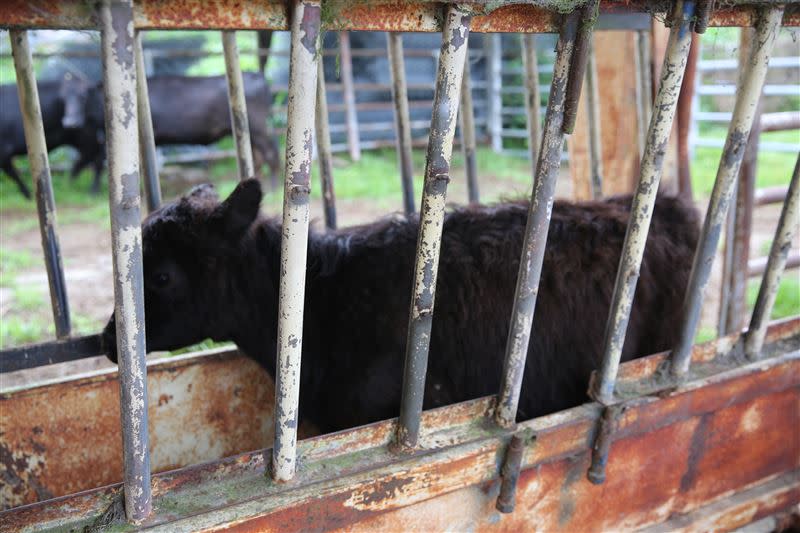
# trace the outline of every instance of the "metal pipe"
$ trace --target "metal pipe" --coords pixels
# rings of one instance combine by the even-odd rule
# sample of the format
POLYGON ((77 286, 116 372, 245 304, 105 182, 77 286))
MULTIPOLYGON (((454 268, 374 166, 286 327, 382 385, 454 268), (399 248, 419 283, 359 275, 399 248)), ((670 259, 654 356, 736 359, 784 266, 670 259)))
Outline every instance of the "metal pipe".
POLYGON ((222 32, 222 39, 225 61, 231 125, 236 147, 238 172, 241 180, 253 177, 255 173, 245 92, 244 82, 240 66, 238 49, 235 31, 226 30, 222 32))
POLYGON ((412 136, 410 123, 402 37, 401 33, 388 32, 387 37, 387 44, 391 78, 391 87, 394 106, 394 114, 396 129, 396 135, 397 151, 400 165, 403 194, 403 202, 405 213, 410 214, 415 212, 413 174, 412 143, 412 136))
POLYGON ((136 70, 137 74, 137 97, 138 111, 137 115, 139 134, 140 163, 144 176, 144 193, 148 212, 152 212, 160 206, 162 199, 158 171, 158 165, 150 105, 142 41, 142 31, 136 31, 134 38, 136 70))
POLYGON ((781 215, 772 244, 766 270, 763 276, 748 330, 745 336, 745 354, 749 359, 754 360, 760 358, 764 342, 767 326, 775 301, 781 276, 784 270, 797 226, 798 218, 800 214, 800 154, 798 157, 791 180, 787 197, 784 203, 781 215))
POLYGON ((564 20, 559 37, 539 159, 534 169, 533 187, 517 281, 504 362, 503 378, 495 415, 496 422, 502 427, 512 427, 515 423, 537 296, 556 182, 560 168, 564 136, 563 125, 567 83, 570 75, 579 75, 582 80, 585 73, 572 70, 571 65, 581 12, 575 11, 564 20))
POLYGON ((635 57, 637 77, 638 78, 637 89, 637 113, 639 128, 639 141, 640 153, 643 154, 647 137, 648 126, 651 120, 653 95, 652 90, 652 78, 650 42, 650 35, 649 31, 636 31, 636 52, 635 57))
POLYGON ((588 37, 588 63, 586 71, 588 124, 589 132, 589 148, 591 168, 591 191, 593 199, 599 199, 603 197, 602 189, 603 175, 602 142, 600 119, 599 90, 597 80, 597 69, 594 43, 592 37, 588 37))
POLYGON ((670 373, 679 378, 688 371, 691 360, 691 349, 700 315, 700 310, 716 252, 722 226, 725 220, 735 178, 738 174, 743 157, 766 74, 770 54, 780 27, 784 6, 774 6, 762 11, 756 24, 756 34, 748 62, 744 66, 742 82, 737 91, 737 97, 729 130, 693 264, 683 307, 683 321, 680 327, 679 339, 671 354, 670 373))
POLYGON ((117 349, 119 364, 120 401, 123 447, 125 509, 128 520, 135 522, 142 520, 150 514, 152 507, 151 497, 145 352, 145 329, 140 204, 139 159, 135 149, 131 149, 130 139, 138 139, 136 70, 134 56, 132 0, 103 0, 100 5, 101 45, 103 68, 106 144, 108 164, 117 349))
POLYGON ((275 481, 284 482, 294 478, 296 467, 296 448, 302 343, 304 302, 309 216, 311 153, 315 108, 320 21, 320 2, 313 0, 295 0, 291 23, 291 52, 288 103, 288 127, 286 139, 286 152, 279 292, 278 337, 275 414, 275 436, 271 467, 275 481))
POLYGON ((462 149, 464 154, 468 193, 468 199, 470 203, 479 203, 479 190, 477 173, 476 154, 476 142, 474 112, 470 76, 470 62, 469 53, 465 55, 464 70, 462 77, 462 83, 459 115, 461 120, 462 149))
POLYGON ((343 88, 343 95, 345 110, 345 116, 347 128, 347 140, 350 156, 353 161, 359 161, 361 157, 360 139, 352 67, 352 57, 349 33, 342 30, 339 34, 340 72, 343 88))
MULTIPOLYGON (((540 116, 541 102, 539 83, 538 61, 535 43, 535 34, 521 34, 523 49, 522 55, 525 78, 525 106, 529 136, 528 140, 531 162, 537 162, 541 139, 541 120, 540 116)), ((534 177, 536 172, 534 168, 534 177)))
POLYGON ((582 88, 588 60, 588 54, 591 42, 592 29, 598 15, 599 0, 590 0, 579 10, 581 17, 581 24, 576 38, 570 66, 570 73, 566 90, 563 125, 564 133, 571 134, 574 130, 582 88), (580 78, 576 75, 580 72, 580 78))
POLYGON ((484 37, 485 41, 487 64, 487 94, 488 106, 487 127, 493 152, 500 153, 503 149, 502 132, 502 97, 501 93, 502 79, 502 34, 489 34, 484 37))
POLYGON ((756 189, 754 193, 754 206, 760 206, 778 203, 782 203, 788 193, 788 188, 785 186, 775 186, 773 187, 765 187, 756 189))
POLYGON ((500 512, 505 514, 512 513, 515 507, 517 487, 520 473, 522 458, 527 444, 536 438, 527 431, 513 435, 507 449, 501 470, 501 476, 502 480, 499 494, 497 498, 495 507, 500 512))
POLYGON ((397 447, 401 450, 415 447, 418 441, 432 320, 447 188, 450 177, 450 164, 457 117, 464 63, 467 52, 471 14, 458 4, 447 5, 442 33, 442 43, 438 68, 425 171, 425 180, 422 198, 409 322, 401 403, 397 434, 397 447))
MULTIPOLYGON (((760 276, 765 272, 767 267, 768 257, 759 257, 748 262, 747 271, 748 278, 760 276)), ((788 255, 784 269, 792 269, 800 267, 800 254, 792 253, 788 255)))
POLYGON ((613 438, 614 433, 618 425, 619 419, 627 407, 623 404, 616 404, 605 407, 598 422, 598 426, 596 435, 592 449, 592 454, 591 465, 587 472, 587 479, 593 484, 603 484, 606 478, 606 468, 613 438))
POLYGON ((325 225, 329 229, 337 229, 336 210, 333 177, 332 154, 330 136, 323 61, 318 59, 316 114, 315 112, 316 137, 323 198, 325 225))
POLYGON ((71 332, 70 310, 57 230, 56 214, 47 149, 37 85, 26 30, 10 30, 12 52, 16 73, 18 94, 31 175, 33 179, 42 245, 48 279, 51 303, 57 338, 61 339, 68 338, 71 332))
POLYGON ((612 401, 616 378, 620 361, 633 299, 660 180, 663 160, 676 112, 684 70, 691 45, 691 27, 694 10, 694 1, 678 1, 676 5, 658 91, 641 162, 638 186, 632 202, 628 224, 604 337, 603 356, 599 378, 593 384, 593 397, 604 404, 612 401))

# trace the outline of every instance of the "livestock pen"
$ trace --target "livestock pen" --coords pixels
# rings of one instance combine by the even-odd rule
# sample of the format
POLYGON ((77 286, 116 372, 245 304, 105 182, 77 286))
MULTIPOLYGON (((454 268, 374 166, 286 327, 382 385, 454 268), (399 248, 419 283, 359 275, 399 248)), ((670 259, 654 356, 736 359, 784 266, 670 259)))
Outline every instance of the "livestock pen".
MULTIPOLYGON (((0 352, 3 372, 105 353, 100 336, 72 338, 44 137, 26 33, 27 28, 99 28, 102 35, 119 374, 104 372, 2 392, 0 448, 3 479, 0 530, 188 530, 479 529, 484 530, 731 529, 794 509, 800 500, 799 463, 800 317, 767 324, 798 217, 800 162, 795 168, 749 327, 700 346, 693 344, 703 296, 754 118, 772 45, 779 26, 800 26, 800 4, 768 1, 676 2, 519 0, 510 2, 296 1, 104 0, 100 1, 0 3, 0 25, 10 30, 59 341, 0 352), (149 211, 160 203, 152 137, 148 132, 147 99, 137 29, 290 29, 292 37, 282 241, 277 375, 275 385, 236 350, 224 349, 145 364, 139 159, 149 211), (314 429, 297 425, 311 166, 311 138, 317 132, 323 165, 326 158, 324 120, 314 124, 321 30, 441 31, 442 37, 421 207, 405 369, 399 418, 307 439, 314 429), (602 364, 587 385, 594 402, 517 424, 517 407, 564 139, 573 130, 597 9, 601 14, 645 12, 669 18, 670 36, 643 148, 638 181, 605 334, 602 364), (499 394, 429 411, 421 410, 452 148, 470 32, 559 33, 544 128, 529 119, 534 156, 533 188, 499 394), (619 364, 627 325, 692 35, 715 25, 753 26, 757 35, 748 54, 685 300, 679 343, 667 352, 619 364)), ((226 32, 226 61, 240 178, 253 170, 236 44, 226 32)), ((402 89, 395 91, 400 129, 404 120, 402 89)), ((408 148, 408 135, 398 135, 401 153, 408 148)), ((529 109, 535 86, 526 84, 529 109)), ((524 63, 531 80, 535 62, 524 63)))

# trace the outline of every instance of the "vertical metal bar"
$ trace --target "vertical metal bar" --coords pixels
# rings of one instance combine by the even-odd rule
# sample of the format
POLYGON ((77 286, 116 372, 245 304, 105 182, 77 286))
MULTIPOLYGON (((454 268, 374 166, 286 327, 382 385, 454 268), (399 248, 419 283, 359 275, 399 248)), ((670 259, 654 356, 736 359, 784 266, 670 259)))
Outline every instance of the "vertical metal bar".
POLYGON ((637 107, 639 122, 639 133, 640 151, 643 155, 647 136, 648 126, 651 120, 652 108, 652 79, 650 46, 650 35, 649 30, 636 31, 636 52, 635 56, 637 77, 638 78, 637 89, 637 107))
MULTIPOLYGON (((522 41, 523 48, 522 56, 525 73, 525 104, 529 137, 528 141, 531 160, 534 164, 538 160, 541 138, 541 120, 540 116, 541 100, 539 82, 538 61, 535 42, 535 34, 522 34, 522 41)), ((536 175, 535 167, 532 174, 536 175)))
POLYGON ((492 149, 496 154, 503 150, 502 132, 502 97, 501 93, 502 81, 502 34, 487 34, 485 38, 487 65, 487 86, 488 110, 487 123, 492 149))
POLYGON ((41 238, 50 291, 51 304, 57 337, 61 339, 70 337, 71 325, 68 297, 57 231, 56 214, 47 149, 37 85, 26 30, 10 30, 12 52, 17 78, 17 88, 31 174, 33 178, 41 238))
POLYGON ((400 165, 403 194, 403 203, 406 214, 415 213, 413 174, 412 142, 404 61, 402 38, 402 33, 387 32, 387 43, 392 85, 392 93, 394 104, 394 113, 396 128, 396 135, 397 151, 400 165))
POLYGON ((716 252, 722 226, 725 220, 734 182, 740 168, 767 70, 769 58, 782 18, 783 6, 764 8, 756 24, 756 34, 748 61, 745 65, 725 145, 695 256, 683 307, 683 321, 680 327, 678 343, 672 352, 670 371, 673 376, 680 377, 688 371, 691 361, 691 349, 700 315, 700 310, 716 252))
POLYGON ((603 356, 599 379, 593 383, 593 396, 603 403, 611 402, 634 294, 661 175, 663 159, 669 139, 677 106, 684 71, 691 44, 691 27, 694 10, 694 1, 678 1, 676 6, 661 75, 661 80, 654 107, 654 113, 651 119, 640 168, 639 182, 634 196, 618 271, 604 339, 603 356))
POLYGON ((101 42, 105 96, 105 124, 108 165, 114 283, 116 333, 120 381, 120 401, 123 444, 125 510, 128 520, 140 521, 151 513, 151 498, 145 353, 145 325, 143 291, 142 246, 140 220, 140 188, 137 150, 131 148, 130 139, 138 139, 137 107, 132 4, 131 0, 103 0, 100 6, 101 42))
POLYGON ((592 28, 598 14, 599 0, 590 0, 580 9, 581 25, 576 38, 570 66, 570 73, 566 90, 564 114, 562 129, 567 134, 571 134, 574 130, 583 82, 588 60, 589 51, 591 44, 591 34, 592 28), (581 78, 572 74, 581 72, 581 78))
POLYGON ((308 236, 311 155, 316 96, 318 49, 321 10, 319 2, 314 0, 295 0, 291 23, 291 52, 288 103, 288 126, 286 140, 286 166, 285 170, 280 280, 279 287, 279 307, 275 423, 275 437, 272 460, 272 474, 275 480, 280 482, 292 480, 296 469, 296 449, 303 324, 303 316, 308 236))
POLYGON ((353 76, 350 37, 348 32, 342 30, 339 34, 340 71, 343 88, 346 122, 346 128, 348 148, 350 156, 353 161, 359 161, 361 157, 361 151, 359 129, 353 76))
POLYGON ((783 206, 782 211, 758 294, 748 330, 745 337, 745 353, 749 359, 759 359, 764 342, 767 325, 775 302, 781 276, 786 265, 788 255, 797 227, 800 214, 800 153, 799 155, 792 176, 787 196, 783 206))
POLYGON ((438 264, 451 159, 465 57, 467 53, 471 15, 463 6, 447 5, 445 15, 426 162, 424 188, 422 198, 407 342, 403 386, 396 444, 400 450, 416 447, 419 435, 420 419, 423 403, 431 327, 433 315, 438 264))
POLYGON ((318 62, 316 111, 315 116, 317 147, 323 197, 324 213, 325 222, 328 229, 337 229, 335 198, 333 180, 332 152, 330 139, 329 122, 323 62, 320 58, 318 62))
MULTIPOLYGON (((576 11, 566 17, 562 26, 558 43, 539 159, 534 169, 534 182, 518 275, 506 349, 502 383, 495 415, 496 422, 503 427, 512 427, 515 423, 537 296, 556 182, 560 168, 564 136, 563 125, 568 79, 571 74, 571 66, 581 12, 576 11)), ((582 81, 584 73, 579 72, 582 81)))
POLYGON ((137 74, 137 97, 138 111, 137 115, 139 132, 140 163, 144 174, 144 192, 148 212, 152 212, 161 205, 161 194, 158 171, 158 167, 147 81, 142 41, 142 32, 136 31, 134 39, 136 68, 137 74))
MULTIPOLYGON (((722 278, 721 282, 717 329, 717 337, 726 336, 728 332, 727 328, 730 294, 730 287, 732 278, 733 254, 734 249, 733 237, 737 207, 735 202, 733 208, 729 210, 725 222, 722 273, 722 278)), ((734 190, 732 194, 738 196, 738 184, 734 183, 734 190)))
POLYGON ((692 42, 679 98, 677 114, 677 126, 678 182, 678 190, 681 196, 690 200, 692 196, 689 138, 692 125, 693 95, 696 86, 697 70, 697 65, 700 49, 700 34, 693 34, 692 42))
POLYGON ((244 82, 240 66, 238 49, 235 31, 226 30, 222 32, 222 38, 225 61, 227 85, 229 101, 232 132, 235 140, 237 156, 237 166, 241 180, 253 177, 255 174, 245 93, 244 82))
POLYGON ((462 146, 464 154, 466 175, 468 190, 468 198, 470 203, 479 203, 479 190, 477 174, 476 153, 476 143, 474 113, 470 77, 470 62, 469 53, 465 55, 464 69, 462 80, 460 107, 462 146))
POLYGON ((591 191, 593 200, 602 198, 603 165, 602 154, 602 141, 600 119, 599 90, 597 80, 597 71, 595 51, 593 39, 589 39, 588 63, 586 71, 588 124, 589 130, 589 148, 591 167, 591 191))

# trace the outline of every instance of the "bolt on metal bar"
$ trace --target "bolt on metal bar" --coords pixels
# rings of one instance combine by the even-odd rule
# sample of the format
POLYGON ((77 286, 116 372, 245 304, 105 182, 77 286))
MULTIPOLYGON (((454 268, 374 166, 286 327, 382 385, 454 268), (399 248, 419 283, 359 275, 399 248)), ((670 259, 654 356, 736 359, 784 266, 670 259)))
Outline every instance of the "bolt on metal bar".
POLYGON ((606 467, 614 433, 617 427, 619 419, 626 407, 622 404, 617 404, 605 407, 599 420, 597 432, 592 449, 592 458, 590 467, 587 473, 588 480, 593 484, 603 484, 606 478, 606 467))
POLYGON ((782 211, 758 294, 748 330, 745 336, 744 348, 746 356, 752 360, 760 359, 767 327, 777 294, 781 277, 786 265, 789 252, 797 227, 800 214, 800 153, 790 182, 789 191, 783 206, 782 211))
POLYGON ((343 96, 345 108, 345 114, 347 141, 348 148, 350 156, 353 161, 359 161, 361 157, 361 151, 359 129, 352 68, 352 57, 350 39, 350 34, 346 31, 340 31, 339 36, 340 70, 340 74, 343 87, 343 96))
POLYGON ((138 155, 131 147, 129 139, 138 139, 136 70, 135 69, 132 0, 103 0, 100 5, 101 45, 103 68, 106 144, 108 164, 117 349, 119 362, 120 400, 123 446, 125 511, 128 520, 136 522, 146 518, 152 510, 149 456, 143 282, 138 155))
POLYGON ((539 158, 534 168, 533 187, 517 281, 504 362, 503 379, 495 413, 495 421, 502 427, 513 427, 515 423, 531 331, 556 183, 560 167, 564 135, 563 126, 568 80, 571 75, 579 75, 582 81, 585 73, 574 71, 571 66, 581 12, 575 11, 566 17, 561 29, 556 51, 556 56, 539 158))
POLYGON ((320 58, 318 62, 316 111, 315 116, 316 136, 323 200, 325 224, 328 229, 337 229, 336 209, 333 179, 333 170, 329 123, 323 62, 320 58))
POLYGON ((599 0, 591 0, 579 10, 581 18, 581 24, 576 38, 570 66, 570 73, 567 85, 562 129, 566 134, 570 134, 574 131, 584 76, 587 66, 589 49, 591 45, 592 28, 598 14, 599 0), (580 79, 576 74, 581 73, 580 79))
POLYGON ((458 4, 446 6, 428 146, 426 157, 425 178, 421 206, 413 286, 411 300, 402 394, 396 445, 399 450, 415 448, 418 441, 424 393, 441 239, 443 227, 447 187, 450 177, 450 165, 457 118, 464 63, 467 54, 471 13, 458 4))
MULTIPOLYGON (((535 42, 535 34, 522 34, 522 55, 525 77, 525 106, 529 136, 528 143, 532 163, 536 162, 540 148, 541 136, 541 125, 540 110, 541 106, 539 82, 538 61, 535 42)), ((537 171, 534 167, 534 177, 537 171)))
POLYGON ((235 31, 222 31, 222 39, 225 62, 231 124, 232 130, 236 145, 237 163, 238 172, 241 180, 253 177, 255 173, 245 92, 244 82, 240 66, 238 49, 235 31))
POLYGON ((640 153, 643 154, 647 137, 648 125, 650 123, 652 111, 652 76, 650 60, 650 35, 648 31, 638 31, 635 33, 636 39, 636 51, 634 56, 637 79, 637 110, 639 141, 639 145, 640 153))
POLYGON ((17 77, 17 89, 31 174, 33 178, 40 233, 48 279, 51 303, 57 338, 61 339, 68 338, 71 332, 70 310, 57 230, 56 213, 47 148, 38 91, 27 34, 25 30, 10 30, 10 36, 12 53, 17 77))
POLYGON ((470 77, 470 60, 468 52, 465 57, 464 68, 464 72, 462 76, 462 83, 459 115, 461 122, 462 150, 464 154, 468 193, 468 199, 470 203, 479 203, 479 190, 477 174, 475 122, 470 77))
POLYGON ((486 50, 488 83, 487 84, 487 94, 488 106, 487 127, 493 151, 498 153, 503 150, 502 131, 502 97, 501 93, 502 79, 502 34, 490 34, 483 37, 486 50))
POLYGON ((412 140, 404 60, 402 34, 398 32, 387 32, 387 45, 392 85, 391 86, 394 108, 397 150, 400 166, 404 209, 407 214, 415 213, 413 174, 412 140))
POLYGON ((603 167, 600 116, 599 93, 597 78, 597 69, 594 42, 593 38, 588 37, 588 63, 586 72, 588 124, 589 132, 589 149, 591 168, 591 192, 593 200, 602 198, 603 167))
POLYGON ((294 477, 296 468, 296 450, 303 325, 303 319, 309 216, 311 150, 314 127, 318 53, 321 7, 317 0, 296 0, 292 11, 291 28, 291 54, 289 78, 288 113, 281 252, 281 263, 279 289, 278 337, 275 414, 275 436, 271 467, 272 476, 279 482, 289 481, 294 477))
POLYGON ((742 161, 767 71, 769 57, 781 24, 783 6, 764 8, 756 23, 756 35, 737 92, 737 97, 725 145, 695 256, 683 306, 683 321, 680 327, 678 341, 671 354, 670 371, 674 377, 680 377, 688 371, 691 360, 691 349, 700 315, 700 311, 722 229, 730 202, 734 183, 742 161))
POLYGON ((691 44, 691 25, 694 12, 694 2, 689 1, 676 3, 658 92, 656 98, 640 167, 639 180, 630 211, 630 219, 628 224, 604 337, 603 354, 599 377, 593 384, 592 391, 594 398, 604 404, 612 401, 616 378, 621 358, 629 318, 661 175, 663 160, 675 116, 684 73, 691 44))
POLYGON ((162 201, 158 171, 158 166, 149 97, 142 41, 142 31, 136 31, 134 38, 136 70, 137 74, 137 97, 138 111, 137 115, 139 132, 140 163, 144 176, 144 193, 148 212, 152 212, 159 207, 162 201))
POLYGON ((523 454, 528 443, 535 439, 535 435, 530 435, 529 432, 522 432, 513 435, 507 449, 506 454, 501 470, 501 476, 502 480, 499 494, 496 503, 496 509, 505 514, 512 513, 515 507, 516 493, 518 481, 520 475, 521 463, 523 454))

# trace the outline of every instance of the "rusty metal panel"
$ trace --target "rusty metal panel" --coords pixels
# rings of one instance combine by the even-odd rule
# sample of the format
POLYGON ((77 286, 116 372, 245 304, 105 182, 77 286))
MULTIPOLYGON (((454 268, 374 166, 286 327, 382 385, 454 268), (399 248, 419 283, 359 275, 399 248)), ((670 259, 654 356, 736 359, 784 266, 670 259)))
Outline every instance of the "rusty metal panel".
MULTIPOLYGON (((605 485, 592 485, 586 477, 591 460, 590 449, 601 407, 593 403, 519 424, 518 431, 532 430, 537 438, 524 451, 515 513, 500 518, 494 507, 499 488, 498 473, 511 433, 492 426, 493 399, 481 399, 424 413, 420 448, 408 456, 395 456, 386 449, 394 428, 394 420, 300 442, 297 455, 303 466, 291 485, 265 482, 267 449, 154 476, 154 514, 144 525, 163 531, 236 529, 247 530, 365 530, 379 527, 413 529, 561 530, 626 529, 646 527, 692 513, 738 493, 777 483, 767 494, 797 490, 800 467, 800 441, 785 436, 800 423, 800 338, 797 334, 800 319, 776 325, 768 335, 770 358, 689 382, 682 388, 665 394, 632 400, 619 420, 611 445, 605 485)), ((118 495, 112 487, 0 514, 0 529, 55 527, 78 528, 95 522, 118 495)), ((746 509, 754 517, 779 508, 782 498, 762 495, 746 509)), ((626 362, 619 375, 629 375, 626 362)), ((697 352, 708 353, 713 349, 705 346, 697 352)))
MULTIPOLYGON (((116 372, 104 372, 77 379, 0 393, 0 465, 0 510, 121 481, 122 463, 119 429, 118 377, 116 372)), ((274 388, 271 378, 254 362, 232 350, 199 356, 176 358, 151 364, 148 370, 148 390, 150 445, 153 471, 165 471, 271 445, 274 429, 272 425, 274 388)))
MULTIPOLYGON (((233 29, 252 30, 262 29, 289 30, 287 2, 275 0, 137 0, 134 4, 134 21, 136 29, 233 29)), ((326 6, 325 29, 338 30, 411 31, 441 32, 440 8, 442 3, 456 3, 456 0, 448 0, 444 2, 384 0, 370 1, 334 0, 326 6)), ((522 0, 503 3, 484 0, 460 3, 473 6, 479 14, 473 19, 472 32, 558 32, 558 9, 566 4, 559 0, 522 0)), ((97 28, 98 24, 93 3, 85 0, 6 0, 0 3, 0 26, 17 28, 90 29, 97 28)), ((757 16, 757 8, 745 7, 717 9, 709 20, 709 26, 753 26, 757 16)), ((647 5, 647 0, 602 0, 600 14, 641 13, 647 5)), ((783 19, 783 26, 800 26, 800 6, 789 5, 783 19)), ((576 1, 567 5, 579 5, 584 2, 576 1)))

